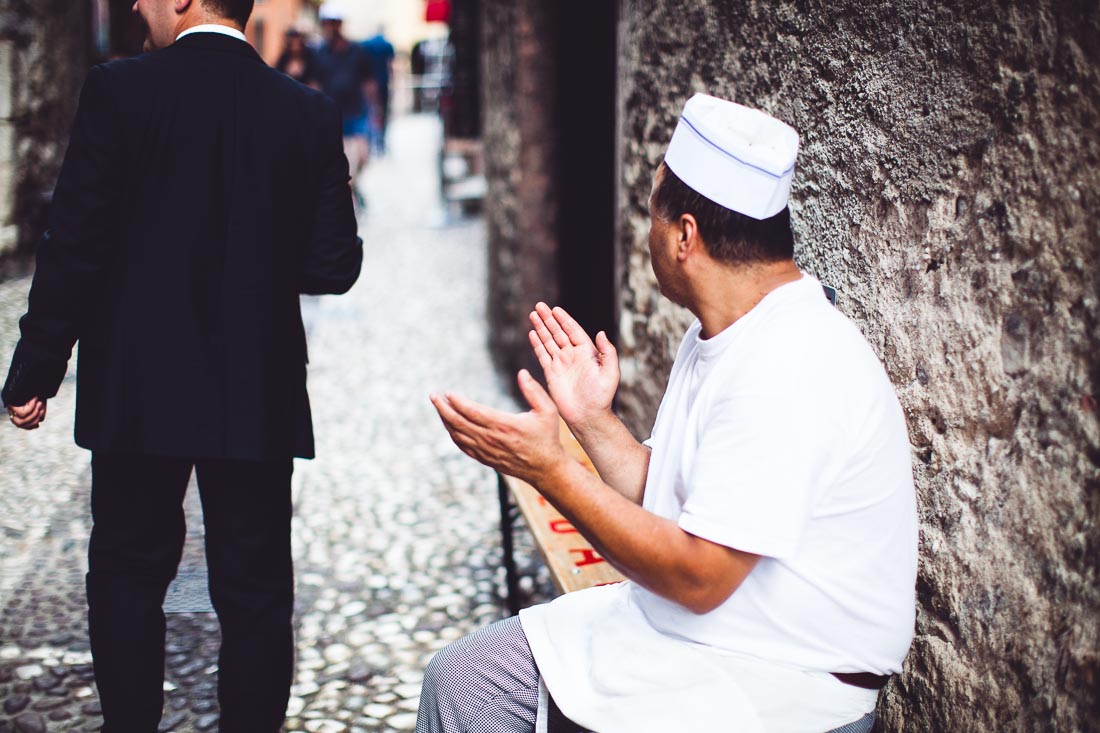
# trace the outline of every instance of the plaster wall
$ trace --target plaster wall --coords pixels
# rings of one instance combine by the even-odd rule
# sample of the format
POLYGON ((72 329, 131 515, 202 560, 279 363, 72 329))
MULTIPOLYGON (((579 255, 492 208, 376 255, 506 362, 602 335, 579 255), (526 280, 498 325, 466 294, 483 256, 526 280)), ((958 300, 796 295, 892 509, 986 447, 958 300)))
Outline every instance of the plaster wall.
POLYGON ((691 316, 659 296, 648 262, 646 202, 651 180, 683 103, 693 92, 703 91, 764 109, 799 129, 803 142, 791 200, 800 267, 840 290, 839 307, 857 323, 885 364, 908 417, 921 517, 921 555, 916 636, 905 670, 880 699, 880 729, 924 731, 1100 730, 1100 586, 1096 581, 1100 549, 1100 428, 1096 406, 1100 388, 1100 226, 1097 221, 1100 180, 1100 8, 1091 2, 873 0, 747 2, 623 0, 620 18, 619 332, 624 371, 619 407, 637 436, 648 434, 676 346, 691 316))

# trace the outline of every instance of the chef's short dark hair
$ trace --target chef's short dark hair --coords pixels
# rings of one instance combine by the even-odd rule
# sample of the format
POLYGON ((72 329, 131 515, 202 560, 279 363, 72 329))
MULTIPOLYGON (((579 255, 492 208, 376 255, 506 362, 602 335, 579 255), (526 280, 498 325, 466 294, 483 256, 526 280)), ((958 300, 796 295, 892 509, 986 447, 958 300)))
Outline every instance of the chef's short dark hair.
POLYGON ((246 25, 254 7, 254 0, 201 0, 203 5, 211 12, 222 18, 232 20, 244 27, 246 25))
POLYGON ((684 214, 691 214, 696 220, 700 235, 709 253, 716 259, 729 264, 743 264, 780 261, 793 258, 794 242, 788 207, 768 219, 758 220, 717 204, 689 187, 662 161, 663 176, 652 196, 652 204, 655 215, 663 222, 673 222, 684 214))

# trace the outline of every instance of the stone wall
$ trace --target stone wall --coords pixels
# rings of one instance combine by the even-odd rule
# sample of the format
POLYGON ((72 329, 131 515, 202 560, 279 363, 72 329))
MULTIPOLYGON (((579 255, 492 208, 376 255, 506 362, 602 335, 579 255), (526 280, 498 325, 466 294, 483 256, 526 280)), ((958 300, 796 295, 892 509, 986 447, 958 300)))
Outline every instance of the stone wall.
POLYGON ((87 3, 70 0, 0 0, 0 258, 16 253, 30 253, 44 228, 49 197, 61 165, 79 90, 88 66, 90 38, 87 3))
POLYGON ((482 72, 484 149, 488 187, 486 206, 490 256, 490 280, 489 313, 493 353, 503 371, 514 373, 519 367, 535 368, 527 342, 528 314, 537 300, 557 301, 556 268, 557 249, 554 198, 554 136, 551 127, 553 103, 553 66, 545 62, 549 55, 549 6, 539 0, 486 0, 482 3, 484 51, 482 72))
POLYGON ((950 4, 919 0, 743 3, 623 0, 620 33, 620 347, 625 366, 620 406, 633 430, 644 436, 652 421, 675 347, 690 316, 660 298, 648 265, 646 196, 682 103, 699 90, 762 108, 795 126, 803 136, 792 201, 800 266, 840 290, 839 307, 856 321, 883 360, 908 416, 922 522, 917 634, 904 674, 890 685, 879 706, 881 730, 960 731, 1100 730, 1100 528, 1100 431, 1096 406, 1100 388, 1100 206, 1100 43, 1100 10, 1095 2, 972 0, 950 4))

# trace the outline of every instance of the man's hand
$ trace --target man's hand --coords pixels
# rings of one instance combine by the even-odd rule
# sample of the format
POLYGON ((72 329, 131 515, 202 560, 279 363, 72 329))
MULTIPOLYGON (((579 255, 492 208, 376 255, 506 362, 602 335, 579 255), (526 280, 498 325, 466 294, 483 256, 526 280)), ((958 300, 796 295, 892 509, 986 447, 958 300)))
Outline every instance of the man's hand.
POLYGON ((544 371, 551 396, 557 409, 594 464, 603 481, 634 503, 641 505, 650 457, 650 449, 638 443, 610 409, 620 378, 620 373, 616 350, 603 332, 598 333, 594 343, 573 318, 560 308, 550 309, 545 303, 539 303, 529 317, 534 328, 528 335, 534 352, 544 371))
POLYGON ((620 374, 616 351, 604 332, 598 333, 594 343, 572 317, 559 306, 551 310, 545 303, 538 303, 529 318, 534 329, 528 333, 531 345, 546 377, 551 397, 562 417, 570 427, 582 425, 594 417, 608 413, 619 382, 620 374))
POLYGON ((7 411, 12 424, 24 430, 33 430, 38 428, 45 419, 47 410, 47 401, 34 398, 23 407, 8 406, 7 411))
POLYGON ((503 473, 516 477, 537 486, 545 476, 569 460, 559 441, 559 415, 550 397, 525 369, 518 374, 518 386, 532 409, 526 413, 512 414, 501 412, 449 393, 445 395, 432 394, 431 400, 456 445, 465 453, 482 463, 503 473))

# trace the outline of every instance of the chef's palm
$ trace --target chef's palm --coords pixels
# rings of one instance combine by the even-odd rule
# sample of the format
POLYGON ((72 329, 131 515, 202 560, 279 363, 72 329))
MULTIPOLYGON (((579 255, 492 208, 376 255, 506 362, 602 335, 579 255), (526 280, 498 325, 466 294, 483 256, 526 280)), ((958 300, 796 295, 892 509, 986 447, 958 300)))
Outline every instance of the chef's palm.
POLYGON ((540 302, 530 317, 533 329, 529 334, 531 344, 546 377, 550 394, 562 418, 570 425, 580 424, 610 408, 620 377, 617 355, 613 346, 602 331, 593 342, 575 320, 560 308, 552 309, 540 302))

